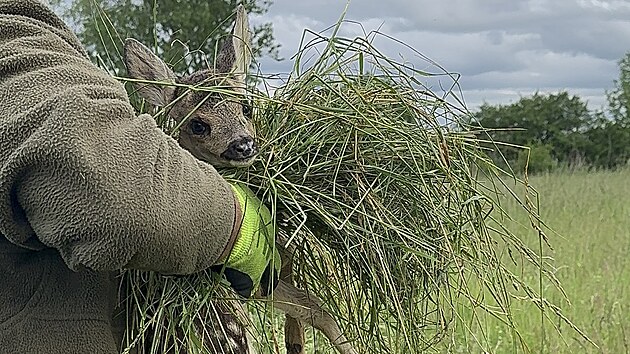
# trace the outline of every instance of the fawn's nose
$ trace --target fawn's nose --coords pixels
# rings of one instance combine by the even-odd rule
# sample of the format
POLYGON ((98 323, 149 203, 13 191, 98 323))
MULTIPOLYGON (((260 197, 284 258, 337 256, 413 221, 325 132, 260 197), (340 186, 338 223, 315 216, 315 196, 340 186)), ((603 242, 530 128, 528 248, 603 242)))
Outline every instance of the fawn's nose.
POLYGON ((257 147, 255 142, 251 136, 247 136, 236 140, 230 143, 226 151, 221 154, 222 157, 229 160, 242 160, 247 159, 253 156, 257 153, 257 147))

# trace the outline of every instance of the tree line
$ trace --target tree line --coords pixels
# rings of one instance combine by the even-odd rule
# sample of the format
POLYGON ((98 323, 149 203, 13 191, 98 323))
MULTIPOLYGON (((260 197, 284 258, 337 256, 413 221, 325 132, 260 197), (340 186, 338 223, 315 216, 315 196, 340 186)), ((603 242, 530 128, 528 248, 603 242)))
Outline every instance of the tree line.
POLYGON ((529 173, 551 170, 555 167, 587 167, 609 169, 625 166, 630 158, 630 51, 618 62, 619 78, 614 80, 613 90, 606 92, 607 102, 605 107, 596 111, 589 110, 585 101, 576 95, 571 95, 566 91, 550 94, 537 93, 529 97, 524 97, 512 104, 502 105, 483 104, 473 115, 470 124, 483 127, 485 131, 478 138, 496 142, 492 147, 496 149, 489 155, 499 164, 508 163, 522 172, 527 161, 529 173), (528 151, 516 146, 530 147, 528 151))

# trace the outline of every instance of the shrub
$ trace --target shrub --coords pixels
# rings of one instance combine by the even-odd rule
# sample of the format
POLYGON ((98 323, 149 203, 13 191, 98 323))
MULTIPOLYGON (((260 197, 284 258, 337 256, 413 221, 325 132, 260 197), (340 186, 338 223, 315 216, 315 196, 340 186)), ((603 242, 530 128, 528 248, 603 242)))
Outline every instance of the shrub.
POLYGON ((533 144, 528 148, 519 151, 516 164, 517 172, 526 172, 530 174, 534 174, 548 172, 555 168, 557 165, 557 161, 552 156, 552 146, 545 144, 533 144))

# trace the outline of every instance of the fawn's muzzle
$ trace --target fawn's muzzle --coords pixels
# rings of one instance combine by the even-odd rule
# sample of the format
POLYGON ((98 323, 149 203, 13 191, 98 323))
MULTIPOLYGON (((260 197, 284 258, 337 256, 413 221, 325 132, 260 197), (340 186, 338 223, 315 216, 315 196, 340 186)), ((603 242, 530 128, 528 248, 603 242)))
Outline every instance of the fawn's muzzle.
POLYGON ((255 141, 249 136, 243 137, 230 143, 226 151, 221 154, 221 157, 227 160, 243 160, 248 159, 256 155, 257 151, 257 147, 255 141))

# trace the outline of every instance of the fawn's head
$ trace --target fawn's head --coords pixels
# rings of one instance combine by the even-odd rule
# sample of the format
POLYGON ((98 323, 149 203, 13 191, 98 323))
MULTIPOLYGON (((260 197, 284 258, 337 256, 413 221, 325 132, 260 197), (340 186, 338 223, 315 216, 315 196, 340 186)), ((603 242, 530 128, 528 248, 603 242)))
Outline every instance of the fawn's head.
POLYGON ((177 77, 168 66, 145 46, 134 39, 126 39, 124 49, 124 60, 130 77, 136 79, 164 83, 160 84, 134 82, 134 87, 147 102, 158 107, 169 107, 168 116, 180 124, 179 144, 199 159, 216 166, 246 167, 250 165, 257 154, 257 148, 254 139, 254 130, 250 120, 251 116, 251 108, 245 98, 245 73, 251 62, 250 33, 247 15, 242 5, 237 8, 235 21, 231 38, 227 40, 219 51, 214 69, 201 70, 184 77, 177 77), (196 91, 172 84, 180 84, 201 87, 220 87, 223 92, 235 92, 235 96, 205 91, 196 91))

